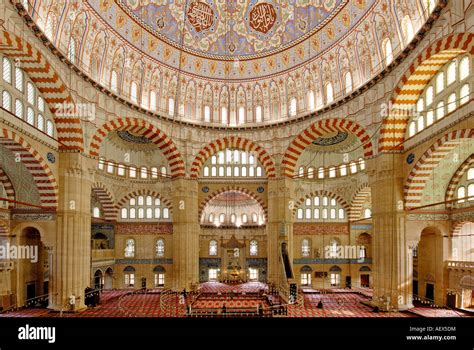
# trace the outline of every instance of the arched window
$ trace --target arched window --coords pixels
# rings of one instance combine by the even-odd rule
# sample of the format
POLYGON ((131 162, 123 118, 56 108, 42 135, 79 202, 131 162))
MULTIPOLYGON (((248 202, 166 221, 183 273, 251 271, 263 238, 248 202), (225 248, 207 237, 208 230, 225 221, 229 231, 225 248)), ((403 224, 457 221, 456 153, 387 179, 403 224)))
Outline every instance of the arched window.
POLYGON ((458 188, 457 193, 458 203, 463 203, 466 201, 463 199, 461 199, 466 197, 466 188, 463 186, 462 186, 458 188))
MULTIPOLYGON (((441 101, 437 104, 436 108, 436 112, 437 120, 442 119, 444 117, 445 113, 445 108, 444 103, 445 102, 441 101)), ((427 125, 431 125, 431 123, 427 123, 427 125)))
POLYGON ((169 98, 168 101, 168 113, 170 116, 174 116, 175 108, 175 102, 173 98, 169 98))
POLYGON ((228 111, 226 107, 222 107, 221 110, 221 120, 222 124, 227 124, 228 122, 228 111))
POLYGON ((74 39, 75 38, 70 38, 68 50, 68 58, 71 63, 76 64, 76 43, 74 39))
POLYGON ((223 213, 222 212, 219 216, 219 223, 221 224, 225 222, 226 215, 223 213))
POLYGON ((297 103, 296 98, 292 98, 290 101, 290 110, 289 112, 290 116, 296 116, 297 110, 297 103))
POLYGON ((467 180, 474 180, 474 168, 470 168, 467 173, 467 180))
POLYGON ((131 84, 130 97, 132 102, 137 103, 138 99, 138 86, 136 82, 132 82, 131 84))
POLYGON ((387 66, 389 66, 393 60, 392 44, 389 38, 386 38, 384 42, 383 47, 385 58, 386 67, 387 66))
POLYGON ((250 243, 250 248, 249 253, 250 251, 250 256, 257 256, 258 254, 258 242, 255 240, 251 240, 250 243))
POLYGON ((162 166, 160 170, 161 174, 161 176, 166 176, 167 174, 167 170, 166 166, 162 166))
POLYGON ((468 198, 469 196, 468 200, 470 201, 473 201, 474 199, 474 183, 472 183, 468 185, 468 198))
POLYGON ((303 178, 305 174, 305 170, 304 167, 300 166, 302 167, 299 167, 298 172, 298 176, 299 178, 303 178))
POLYGON ((299 208, 297 211, 297 219, 303 219, 303 209, 299 208))
POLYGON ((328 82, 326 86, 326 101, 328 105, 334 101, 333 88, 332 83, 328 82))
POLYGON ((38 114, 37 119, 37 128, 42 131, 44 131, 44 116, 43 118, 42 114, 38 114))
POLYGON ((11 96, 9 92, 5 90, 4 90, 2 94, 2 104, 3 108, 11 112, 12 104, 11 96))
POLYGON ((45 31, 44 32, 48 39, 52 40, 53 36, 53 21, 51 16, 48 16, 45 27, 45 31))
POLYGON ((315 98, 313 90, 309 90, 307 95, 308 103, 308 107, 310 111, 314 111, 315 109, 315 98))
POLYGON ((338 219, 344 219, 345 217, 345 210, 341 208, 338 211, 338 219))
POLYGON ((261 106, 257 106, 255 110, 255 122, 258 123, 262 122, 262 108, 261 106))
POLYGON ((54 126, 52 121, 48 120, 47 119, 46 126, 46 131, 47 135, 52 136, 50 137, 54 137, 54 126))
POLYGON ((237 122, 241 125, 245 123, 245 108, 243 107, 239 107, 238 112, 238 118, 239 122, 237 122))
POLYGON ((118 76, 116 71, 114 70, 112 70, 111 75, 111 84, 110 82, 111 90, 114 92, 118 92, 118 76))
POLYGON ((15 115, 20 118, 23 118, 23 106, 22 102, 18 99, 16 99, 15 102, 15 115))
POLYGON ((156 93, 155 91, 151 91, 150 94, 150 104, 149 108, 154 111, 155 110, 157 109, 156 97, 156 93))
POLYGON ((208 106, 204 106, 204 121, 206 122, 210 122, 210 107, 208 106))
POLYGON ((456 102, 457 97, 455 92, 454 92, 448 97, 447 112, 449 113, 453 112, 456 109, 457 105, 457 100, 456 102))
POLYGON ((145 167, 141 167, 140 170, 140 176, 142 179, 146 179, 148 177, 147 168, 145 167))
POLYGON ((110 161, 107 164, 107 172, 113 174, 114 172, 114 163, 110 161))
POLYGON ((352 86, 352 77, 350 72, 346 72, 344 78, 345 76, 345 93, 348 94, 352 91, 353 87, 352 86))
POLYGON ((308 257, 310 256, 311 246, 310 248, 310 243, 308 239, 303 239, 301 242, 301 256, 304 257, 308 257))
POLYGON ((467 103, 470 99, 470 88, 469 84, 464 84, 460 91, 460 104, 462 105, 467 103))
POLYGON ((156 256, 159 257, 164 257, 165 253, 165 243, 163 239, 158 239, 156 242, 156 256))
POLYGON ((413 121, 412 121, 409 126, 409 137, 411 137, 415 135, 416 133, 416 123, 413 121))
POLYGON ((209 255, 212 256, 217 256, 217 241, 215 240, 211 240, 209 243, 209 255))
POLYGON ((26 119, 27 123, 31 125, 35 125, 35 116, 34 111, 32 107, 28 106, 27 109, 27 115, 26 119))
POLYGON ((100 216, 100 208, 98 207, 94 207, 93 210, 92 216, 95 218, 100 218, 101 214, 100 216))
POLYGON ((12 64, 10 60, 8 58, 4 57, 3 58, 3 63, 2 61, 3 70, 2 75, 3 79, 6 83, 11 84, 12 80, 12 64))
POLYGON ((361 170, 365 170, 365 160, 363 158, 359 158, 358 161, 359 161, 359 165, 361 170))
POLYGON ((124 256, 130 258, 134 257, 135 255, 135 240, 132 238, 128 238, 130 239, 126 239, 125 243, 124 256))
POLYGON ((366 208, 364 211, 364 218, 369 219, 367 218, 371 218, 372 215, 371 210, 372 209, 366 208))
POLYGON ((407 15, 403 18, 402 23, 402 29, 404 36, 406 45, 407 44, 412 40, 414 36, 414 32, 412 22, 409 16, 407 15))
POLYGON ((325 171, 323 167, 320 167, 318 170, 318 179, 324 179, 325 175, 325 171))
POLYGON ((352 174, 356 173, 357 171, 357 166, 355 162, 351 162, 350 165, 350 169, 352 174))
POLYGON ((433 101, 434 95, 434 91, 433 86, 429 86, 426 91, 426 106, 430 106, 433 101))
POLYGON ((330 167, 329 170, 329 177, 332 178, 336 177, 336 168, 334 167, 330 167))
POLYGON ((467 78, 470 74, 470 57, 468 56, 466 56, 462 58, 460 62, 460 80, 463 80, 467 78))
POLYGON ((242 214, 242 222, 243 224, 247 224, 248 222, 248 215, 246 214, 242 214))
POLYGON ((23 78, 24 80, 23 72, 20 67, 15 67, 15 88, 20 91, 23 92, 23 78))
POLYGON ((28 81, 26 85, 27 87, 27 99, 28 103, 32 104, 33 106, 35 103, 35 91, 34 87, 32 83, 28 81))
POLYGON ((252 221, 253 223, 257 223, 258 219, 258 217, 256 213, 252 213, 252 221))
POLYGON ((447 72, 447 84, 448 86, 455 82, 456 80, 456 60, 454 60, 448 65, 447 72))
POLYGON ((135 269, 131 266, 127 266, 124 270, 124 283, 126 287, 134 287, 135 281, 135 269))
POLYGON ((444 77, 444 72, 439 72, 436 77, 436 93, 438 94, 442 92, 444 90, 445 86, 444 77))
POLYGON ((315 171, 314 167, 309 167, 308 170, 308 179, 313 179, 314 177, 314 171, 315 171))

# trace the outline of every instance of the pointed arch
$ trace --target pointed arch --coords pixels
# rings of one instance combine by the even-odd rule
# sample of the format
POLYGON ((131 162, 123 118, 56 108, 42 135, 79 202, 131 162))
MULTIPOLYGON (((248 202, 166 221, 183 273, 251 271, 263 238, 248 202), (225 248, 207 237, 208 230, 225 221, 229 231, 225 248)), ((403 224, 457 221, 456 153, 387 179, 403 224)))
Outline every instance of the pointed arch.
POLYGON ((23 39, 11 33, 4 31, 0 31, 0 51, 6 56, 19 61, 21 63, 22 69, 30 78, 41 93, 49 107, 55 121, 60 150, 77 150, 82 152, 84 147, 83 133, 80 118, 72 116, 59 116, 60 108, 62 109, 65 104, 72 104, 73 100, 69 90, 60 79, 59 75, 38 49, 35 49, 31 44, 23 41, 23 39))
POLYGON ((35 149, 25 141, 22 137, 11 131, 6 129, 0 129, 0 144, 20 158, 22 163, 31 174, 36 184, 38 190, 41 203, 41 206, 47 209, 56 210, 58 202, 58 186, 52 172, 47 164, 35 149))
POLYGON ((168 136, 152 124, 142 119, 125 117, 121 117, 104 123, 92 137, 89 152, 91 156, 98 157, 101 143, 110 133, 116 130, 125 130, 140 134, 146 137, 156 144, 168 161, 172 177, 184 177, 185 173, 184 162, 182 157, 176 146, 168 136))
POLYGON ((121 209, 129 199, 138 197, 139 196, 150 196, 160 198, 160 199, 164 206, 166 206, 170 211, 171 214, 173 210, 172 201, 155 191, 148 189, 140 189, 131 192, 122 197, 117 203, 116 205, 116 209, 117 211, 121 209))
POLYGON ((371 189, 368 183, 363 183, 355 193, 352 199, 348 216, 349 216, 349 221, 354 221, 360 218, 362 213, 363 205, 366 201, 371 195, 371 189))
POLYGON ((0 168, 0 183, 2 184, 6 194, 6 198, 9 200, 8 204, 8 208, 10 209, 14 207, 15 194, 15 190, 13 185, 10 179, 7 174, 6 174, 2 168, 0 168))
POLYGON ((111 221, 116 219, 118 211, 115 205, 113 196, 104 184, 100 182, 95 182, 92 186, 92 191, 96 196, 103 209, 104 215, 105 220, 111 221))
POLYGON ((458 186, 461 179, 465 173, 474 163, 474 154, 471 154, 459 167, 455 172, 452 177, 448 185, 446 192, 445 199, 447 208, 452 208, 454 203, 450 201, 455 199, 456 194, 456 190, 458 186))
POLYGON ((209 202, 221 194, 226 192, 231 191, 237 192, 245 194, 249 196, 257 202, 262 208, 265 214, 265 217, 268 218, 268 209, 264 201, 258 195, 251 191, 246 188, 240 186, 234 185, 230 185, 221 188, 221 189, 214 191, 206 196, 206 198, 199 203, 198 214, 198 218, 200 221, 204 209, 209 202))
POLYGON ((191 169, 191 178, 198 178, 203 164, 213 155, 219 152, 219 151, 231 148, 249 152, 254 152, 259 160, 262 164, 265 170, 266 176, 269 178, 275 178, 275 166, 274 161, 265 149, 248 139, 236 136, 229 136, 231 137, 226 137, 213 141, 200 150, 193 161, 191 169))
POLYGON ((296 164, 300 156, 309 144, 327 132, 345 131, 354 134, 361 141, 364 151, 364 157, 369 157, 373 155, 373 149, 371 140, 365 129, 358 124, 351 120, 334 118, 335 119, 327 119, 318 121, 299 134, 289 145, 282 159, 282 175, 291 178, 294 174, 296 164))
POLYGON ((410 117, 409 113, 403 113, 403 111, 408 109, 416 103, 419 97, 423 92, 426 85, 445 64, 462 53, 466 53, 474 54, 474 34, 470 33, 457 33, 448 36, 435 42, 427 48, 415 59, 411 65, 403 75, 394 90, 392 100, 392 110, 383 122, 380 134, 379 145, 379 151, 382 152, 403 150, 403 143, 406 134, 406 130, 410 117))
POLYGON ((421 200, 425 186, 433 171, 442 159, 458 145, 461 139, 470 139, 474 138, 474 129, 464 129, 452 131, 446 134, 435 142, 419 159, 412 169, 406 181, 404 189, 406 208, 412 208, 421 205, 421 200))

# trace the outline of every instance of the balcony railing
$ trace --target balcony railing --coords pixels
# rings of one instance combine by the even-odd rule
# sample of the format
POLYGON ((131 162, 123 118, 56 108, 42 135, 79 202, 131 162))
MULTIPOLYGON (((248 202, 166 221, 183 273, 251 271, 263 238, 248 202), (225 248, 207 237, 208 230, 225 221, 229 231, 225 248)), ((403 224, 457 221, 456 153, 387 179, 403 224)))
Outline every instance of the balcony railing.
POLYGON ((92 260, 107 260, 114 259, 115 257, 115 253, 114 249, 92 249, 92 260))

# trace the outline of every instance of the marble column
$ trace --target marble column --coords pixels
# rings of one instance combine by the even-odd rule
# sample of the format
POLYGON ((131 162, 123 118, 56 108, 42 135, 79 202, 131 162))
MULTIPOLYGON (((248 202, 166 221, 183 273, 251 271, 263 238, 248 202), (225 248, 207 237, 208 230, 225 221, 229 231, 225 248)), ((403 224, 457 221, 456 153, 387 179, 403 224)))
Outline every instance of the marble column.
POLYGON ((406 231, 403 188, 404 184, 403 167, 404 156, 399 154, 383 154, 374 159, 368 161, 368 172, 372 195, 373 249, 374 289, 373 304, 378 306, 382 310, 402 310, 412 307, 412 287, 413 269, 412 250, 413 242, 406 231))
POLYGON ((293 253, 293 215, 294 201, 292 197, 293 189, 293 184, 291 179, 287 178, 271 179, 268 182, 268 213, 267 234, 268 250, 267 254, 268 258, 268 281, 277 285, 286 286, 287 282, 281 257, 281 247, 282 243, 286 243, 291 265, 292 267, 293 253))
POLYGON ((49 308, 56 310, 67 310, 70 296, 74 295, 76 299, 74 310, 85 309, 84 290, 90 283, 91 249, 90 245, 91 233, 91 189, 95 165, 95 161, 78 153, 60 153, 58 159, 60 165, 58 179, 59 185, 58 194, 59 192, 56 226, 56 237, 51 251, 52 261, 50 268, 49 295, 49 308))
POLYGON ((198 217, 198 184, 197 180, 185 179, 175 179, 173 182, 173 280, 172 288, 179 291, 185 288, 190 291, 192 284, 199 283, 199 231, 200 229, 198 217))

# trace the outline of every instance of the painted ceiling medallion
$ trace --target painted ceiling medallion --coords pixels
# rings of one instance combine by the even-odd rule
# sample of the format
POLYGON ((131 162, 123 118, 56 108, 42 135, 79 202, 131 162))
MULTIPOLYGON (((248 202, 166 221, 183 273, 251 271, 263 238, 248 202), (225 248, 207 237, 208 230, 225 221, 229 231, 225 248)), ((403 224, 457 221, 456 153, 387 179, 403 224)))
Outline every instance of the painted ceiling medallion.
POLYGON ((315 145, 322 146, 330 146, 338 144, 346 140, 348 136, 348 132, 339 132, 335 135, 330 137, 320 137, 313 141, 314 146, 315 145))
POLYGON ((260 3, 256 5, 251 9, 250 14, 249 24, 251 28, 257 31, 265 34, 272 28, 275 23, 276 19, 276 12, 272 4, 266 3, 260 3))
POLYGON ((204 31, 208 29, 213 25, 214 21, 213 22, 214 13, 211 7, 207 3, 199 1, 193 1, 189 6, 187 13, 187 18, 190 23, 198 33, 204 31))

